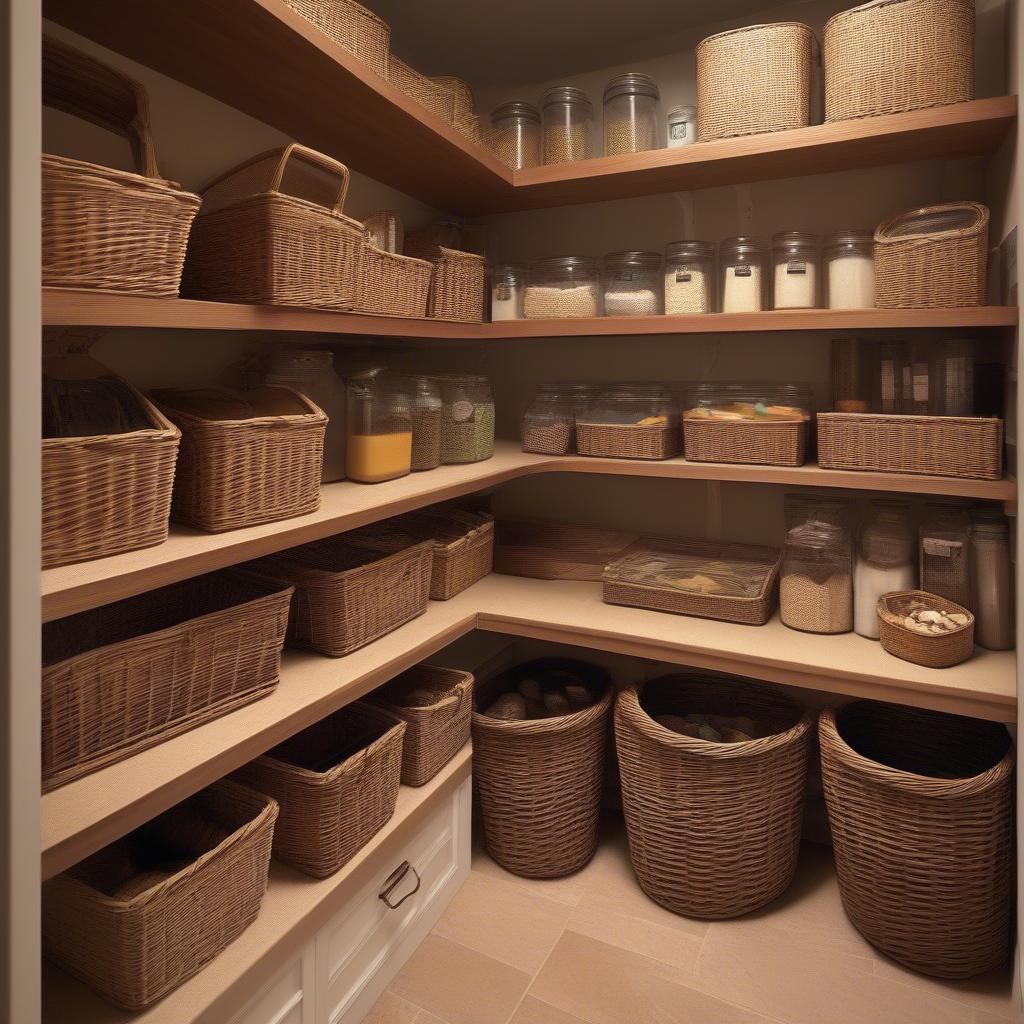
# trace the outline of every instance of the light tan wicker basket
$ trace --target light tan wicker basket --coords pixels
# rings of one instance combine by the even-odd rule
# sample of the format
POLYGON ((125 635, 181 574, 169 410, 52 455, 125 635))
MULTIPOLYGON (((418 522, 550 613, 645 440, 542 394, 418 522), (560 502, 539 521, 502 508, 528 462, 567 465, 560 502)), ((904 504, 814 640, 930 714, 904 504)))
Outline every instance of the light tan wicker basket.
POLYGON ((949 667, 970 659, 974 649, 974 616, 967 608, 939 596, 922 591, 914 590, 885 594, 878 600, 877 609, 880 642, 884 650, 900 659, 933 668, 949 667), (904 619, 912 612, 921 608, 966 615, 969 621, 958 629, 940 634, 927 635, 915 632, 904 625, 904 619))
POLYGON ((353 307, 358 312, 398 317, 425 318, 427 314, 434 268, 430 262, 379 249, 368 240, 363 248, 361 259, 361 283, 353 307))
POLYGON ((393 816, 399 789, 405 723, 381 708, 358 700, 293 736, 264 755, 237 770, 231 777, 275 799, 281 807, 273 838, 274 856, 305 873, 321 879, 342 868, 393 816))
POLYGON ((42 285, 54 287, 87 288, 172 298, 178 295, 190 226, 199 208, 199 197, 160 177, 155 157, 146 92, 140 85, 89 56, 49 37, 43 43, 43 104, 88 121, 129 140, 136 172, 127 172, 63 156, 42 154, 42 285))
POLYGON ((837 711, 823 711, 819 725, 823 782, 843 906, 852 923, 873 945, 911 969, 940 977, 967 978, 1004 964, 1009 957, 1014 884, 1013 783, 1015 750, 1005 727, 997 723, 889 704, 858 700, 837 711))
POLYGON ((390 27, 380 17, 353 0, 286 0, 288 5, 341 47, 350 52, 382 77, 388 78, 388 60, 390 40, 390 27))
POLYGON ((1003 422, 1000 418, 982 417, 948 417, 851 413, 818 413, 817 418, 818 464, 823 468, 923 474, 964 478, 996 480, 1002 478, 1003 422))
POLYGON ((456 116, 453 121, 453 127, 473 143, 484 146, 484 138, 481 117, 475 113, 456 116))
POLYGON ((348 168, 326 156, 294 143, 254 157, 211 182, 203 192, 203 207, 192 228, 182 283, 182 293, 192 297, 242 303, 305 306, 351 310, 362 285, 362 251, 366 243, 364 225, 342 214, 349 183, 348 168))
POLYGON ((432 263, 433 271, 427 315, 437 319, 470 322, 482 322, 485 314, 485 297, 487 281, 487 264, 484 257, 437 244, 431 227, 406 234, 404 250, 406 255, 432 263))
POLYGON ((502 574, 542 579, 558 579, 600 582, 605 567, 638 539, 638 535, 581 525, 503 519, 496 522, 496 539, 494 555, 494 571, 502 574))
POLYGON ((475 99, 470 85, 464 80, 455 76, 447 75, 443 76, 432 76, 430 80, 436 85, 444 89, 452 97, 452 123, 461 118, 467 118, 475 114, 475 99))
POLYGON ((749 681, 717 676, 702 677, 679 674, 631 686, 619 692, 614 713, 616 743, 631 861, 642 890, 653 900, 675 913, 707 920, 738 917, 768 903, 789 888, 797 866, 813 717, 775 690, 749 681), (734 743, 714 742, 673 732, 654 721, 654 716, 666 714, 682 716, 689 713, 745 716, 766 727, 758 738, 734 743))
POLYGON ((427 109, 449 124, 453 123, 455 97, 450 88, 420 73, 391 52, 389 56, 388 79, 393 85, 427 109))
POLYGON ((975 92, 975 0, 876 0, 836 14, 826 23, 823 39, 823 59, 826 121, 831 122, 907 111, 972 100, 975 92))
POLYGON ((801 23, 774 23, 731 30, 705 38, 696 47, 698 117, 698 142, 803 127, 810 123, 812 67, 816 51, 816 41, 811 28, 801 23))
POLYGON ((874 255, 875 275, 875 305, 884 308, 938 308, 976 306, 985 303, 987 273, 989 210, 981 204, 972 202, 955 202, 910 210, 880 224, 875 233, 874 255))
POLYGON ((688 418, 683 415, 684 456, 688 461, 762 465, 799 466, 805 463, 810 429, 809 420, 789 421, 719 420, 688 418))
POLYGON ((668 418, 664 424, 625 424, 593 423, 577 418, 575 427, 577 452, 583 456, 656 460, 662 460, 678 456, 681 448, 681 431, 675 416, 668 418))
POLYGON ((199 972, 238 937, 258 915, 267 884, 272 836, 278 813, 277 802, 226 779, 216 783, 79 863, 73 869, 42 884, 42 930, 45 955, 119 1008, 135 1013, 151 1005, 199 972))

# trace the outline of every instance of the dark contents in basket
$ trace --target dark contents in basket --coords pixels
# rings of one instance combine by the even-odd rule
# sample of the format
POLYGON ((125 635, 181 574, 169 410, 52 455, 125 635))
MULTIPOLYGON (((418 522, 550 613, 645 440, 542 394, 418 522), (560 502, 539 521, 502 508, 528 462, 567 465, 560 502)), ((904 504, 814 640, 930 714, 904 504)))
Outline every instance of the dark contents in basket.
POLYGON ((151 429, 152 425, 137 396, 125 382, 113 376, 103 376, 86 379, 65 379, 44 374, 42 378, 42 437, 50 438, 97 436, 151 429))
POLYGON ((519 680, 514 689, 499 696, 484 712, 489 717, 511 721, 517 721, 552 718, 575 713, 593 705, 598 698, 592 685, 571 670, 558 668, 540 668, 534 673, 519 680))

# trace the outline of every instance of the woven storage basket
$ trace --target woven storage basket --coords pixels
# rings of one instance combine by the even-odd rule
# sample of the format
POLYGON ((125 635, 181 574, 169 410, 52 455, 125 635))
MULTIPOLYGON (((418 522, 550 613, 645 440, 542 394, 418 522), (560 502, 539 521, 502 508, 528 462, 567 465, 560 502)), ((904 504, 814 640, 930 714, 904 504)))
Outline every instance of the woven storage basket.
POLYGON ((432 318, 457 321, 482 322, 484 317, 487 276, 487 265, 484 257, 437 244, 430 229, 407 234, 405 241, 405 255, 424 260, 434 265, 427 314, 432 318))
POLYGON ((803 127, 810 123, 810 91, 816 43, 812 30, 807 25, 796 23, 774 23, 737 29, 707 37, 696 48, 698 116, 698 142, 803 127))
POLYGON ((509 520, 499 520, 496 525, 496 540, 494 554, 494 571, 502 574, 540 579, 601 581, 605 565, 613 560, 638 539, 638 535, 581 525, 509 520))
POLYGON ((799 466, 805 463, 810 429, 809 420, 795 421, 706 420, 683 417, 684 456, 688 461, 764 465, 799 466))
POLYGON ((813 719, 773 688, 730 678, 672 675, 620 691, 613 716, 631 861, 641 887, 650 898, 675 913, 705 919, 731 918, 750 912, 780 895, 791 883, 797 863, 813 719), (655 714, 711 713, 750 717, 771 727, 771 734, 738 743, 714 742, 673 732, 654 721, 655 714))
POLYGON ((564 659, 551 658, 526 663, 486 684, 478 684, 472 721, 473 773, 483 817, 485 846, 490 856, 506 870, 524 877, 544 878, 565 876, 585 866, 596 852, 599 809, 612 688, 605 672, 593 665, 564 659), (576 713, 554 718, 508 722, 482 714, 500 692, 539 669, 564 668, 586 679, 593 690, 604 690, 599 702, 576 713))
POLYGON ((457 116, 453 119, 453 127, 472 142, 480 145, 484 145, 484 140, 481 119, 479 115, 473 113, 465 115, 457 116))
POLYGON ((178 583, 44 624, 42 690, 42 789, 50 790, 264 697, 277 686, 292 588, 258 581, 227 570, 178 583))
POLYGON ((317 541, 248 563, 245 570, 295 586, 287 637, 289 643, 335 657, 345 656, 392 631, 426 611, 430 588, 433 542, 426 541, 382 557, 378 553, 350 544, 344 535, 317 541))
POLYGON ((353 307, 358 312, 400 317, 425 318, 427 313, 434 268, 429 262, 381 250, 368 241, 362 251, 361 284, 353 307))
POLYGON ((370 213, 363 221, 369 242, 377 249, 392 254, 402 253, 404 242, 404 228, 402 220, 397 212, 385 209, 370 213))
POLYGON ((42 885, 42 930, 45 955, 116 1006, 135 1013, 152 1004, 198 973, 247 928, 257 916, 266 889, 277 803, 228 780, 216 783, 42 885))
POLYGON ((475 99, 470 85, 464 80, 457 76, 432 76, 430 81, 445 90, 451 98, 452 108, 452 123, 461 118, 467 118, 475 114, 475 99))
POLYGON ((996 480, 1002 478, 1003 420, 996 418, 970 417, 899 416, 849 413, 818 413, 817 418, 817 444, 819 465, 824 468, 924 474, 972 479, 996 480))
POLYGON ((192 228, 182 283, 182 293, 192 297, 250 304, 266 304, 351 309, 359 292, 365 232, 361 223, 341 214, 349 183, 349 169, 330 158, 294 143, 252 158, 209 184, 203 192, 203 207, 192 228))
POLYGON ((825 119, 831 121, 875 116, 973 100, 975 87, 974 39, 975 35, 975 0, 875 0, 835 15, 826 23, 823 39, 825 119))
POLYGON ((172 298, 178 295, 190 226, 199 208, 199 197, 160 177, 154 151, 146 92, 140 85, 85 54, 47 37, 43 44, 43 104, 80 118, 129 140, 136 170, 132 173, 66 157, 47 154, 42 155, 42 285, 96 289, 172 298))
POLYGON ((967 608, 941 597, 922 591, 906 591, 882 595, 877 604, 879 636, 883 649, 898 658, 931 668, 949 667, 963 662, 971 657, 974 647, 974 616, 967 608), (953 631, 929 635, 917 633, 903 625, 903 621, 910 612, 923 608, 968 615, 968 623, 953 631))
POLYGON ((912 969, 940 977, 965 978, 1004 964, 1009 954, 1014 878, 1013 788, 1014 748, 1004 725, 896 705, 857 701, 838 711, 824 710, 819 725, 823 781, 843 906, 852 923, 875 947, 912 969))
POLYGON ((323 450, 327 416, 310 399, 291 389, 282 387, 235 393, 211 389, 199 391, 156 390, 152 394, 163 413, 182 430, 182 437, 172 504, 172 517, 179 521, 204 530, 219 532, 311 513, 319 508, 323 450))
POLYGON ((390 37, 390 29, 387 23, 371 11, 352 0, 286 0, 288 5, 332 40, 366 64, 380 76, 387 78, 390 37))
MULTIPOLYGON (((150 423, 150 428, 121 433, 76 437, 42 438, 42 565, 45 569, 160 544, 167 539, 172 492, 180 432, 158 409, 125 381, 150 423)), ((68 380, 115 376, 84 355, 44 360, 44 372, 68 380)))
POLYGON ((575 428, 577 452, 583 456, 661 460, 678 456, 680 452, 680 430, 673 416, 668 423, 657 425, 590 423, 577 419, 575 428))
POLYGON ((938 308, 976 306, 985 303, 987 270, 989 211, 984 205, 971 202, 956 202, 910 210, 879 225, 875 233, 874 255, 875 277, 875 305, 881 308, 938 308))
POLYGON ((421 664, 409 669, 370 695, 368 699, 406 723, 402 749, 401 781, 406 785, 422 786, 438 773, 470 739, 470 724, 472 711, 473 675, 459 670, 421 664))
POLYGON ((359 700, 304 730, 235 772, 232 777, 279 802, 280 812, 273 839, 274 856, 305 873, 318 878, 329 876, 346 864, 393 816, 401 776, 404 722, 380 708, 359 700))
POLYGON ((389 56, 388 77, 391 84, 432 112, 450 125, 454 118, 454 94, 448 87, 420 73, 391 52, 389 56))

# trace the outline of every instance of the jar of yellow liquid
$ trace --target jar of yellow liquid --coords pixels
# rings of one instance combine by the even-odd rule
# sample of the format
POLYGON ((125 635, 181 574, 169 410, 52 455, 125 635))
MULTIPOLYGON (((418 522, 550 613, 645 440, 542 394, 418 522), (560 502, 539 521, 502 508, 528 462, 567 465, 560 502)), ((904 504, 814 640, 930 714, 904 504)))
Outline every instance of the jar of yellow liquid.
POLYGON ((399 380, 381 373, 349 379, 347 384, 346 470, 349 479, 373 484, 410 474, 412 455, 412 417, 410 397, 399 380))

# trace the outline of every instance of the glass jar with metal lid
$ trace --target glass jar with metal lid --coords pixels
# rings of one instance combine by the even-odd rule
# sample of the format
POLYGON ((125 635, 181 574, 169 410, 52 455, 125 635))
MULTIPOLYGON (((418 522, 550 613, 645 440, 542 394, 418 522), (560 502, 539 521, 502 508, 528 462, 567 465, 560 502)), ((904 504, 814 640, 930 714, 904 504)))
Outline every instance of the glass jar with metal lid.
POLYGON ((721 295, 719 308, 722 313, 758 312, 764 308, 765 252, 761 244, 751 236, 736 236, 720 243, 719 258, 721 281, 721 295))
POLYGON ((712 312, 714 307, 714 244, 709 242, 684 240, 671 243, 666 247, 664 274, 664 312, 669 315, 702 314, 712 312))
POLYGON ((513 169, 533 168, 541 165, 541 116, 536 107, 529 103, 513 100, 496 107, 490 115, 490 126, 487 138, 488 145, 500 161, 513 169))
POLYGON ((440 385, 442 401, 441 434, 441 460, 443 464, 473 463, 491 458, 494 452, 495 422, 495 410, 489 382, 486 377, 471 375, 444 375, 437 378, 440 385))
POLYGON ((773 264, 774 268, 773 309, 799 309, 816 308, 818 301, 818 271, 820 260, 820 241, 816 235, 794 230, 779 233, 773 236, 773 264))
POLYGON ((499 264, 491 267, 491 318, 492 322, 524 319, 523 307, 527 274, 525 266, 514 264, 499 264))
POLYGON ((640 316, 657 315, 662 312, 662 282, 661 273, 663 261, 661 255, 655 252, 637 251, 623 251, 607 254, 604 259, 604 310, 606 316, 640 316))
POLYGON ((523 309, 526 319, 597 317, 602 313, 602 293, 598 263, 594 258, 583 256, 558 256, 535 261, 530 265, 523 309))
POLYGON ((683 104, 669 110, 666 120, 667 124, 666 140, 668 148, 677 148, 697 142, 697 109, 695 105, 683 104))
POLYGON ((993 650, 1005 650, 1013 647, 1013 573, 1009 545, 1009 531, 1007 519, 997 508, 980 507, 971 510, 970 547, 971 607, 976 619, 975 640, 980 646, 993 650))
POLYGON ((407 380, 411 405, 412 439, 411 470, 415 472, 437 468, 441 463, 441 437, 442 401, 439 383, 435 378, 425 375, 412 375, 407 380))
POLYGON ((611 80, 606 87, 603 98, 604 116, 604 155, 617 155, 641 152, 659 148, 657 105, 660 97, 658 87, 650 76, 634 72, 621 75, 611 80))
POLYGON ((347 380, 346 423, 346 468, 348 478, 361 482, 375 483, 407 475, 411 469, 412 441, 412 412, 410 398, 402 380, 380 372, 371 373, 347 380))
POLYGON ((584 160, 592 157, 591 136, 593 117, 593 106, 588 96, 580 89, 569 86, 559 86, 546 91, 541 101, 543 140, 543 160, 545 165, 584 160))
POLYGON ((835 233, 826 237, 824 249, 826 296, 827 307, 835 309, 872 308, 875 304, 874 238, 873 232, 866 230, 849 230, 835 233))

